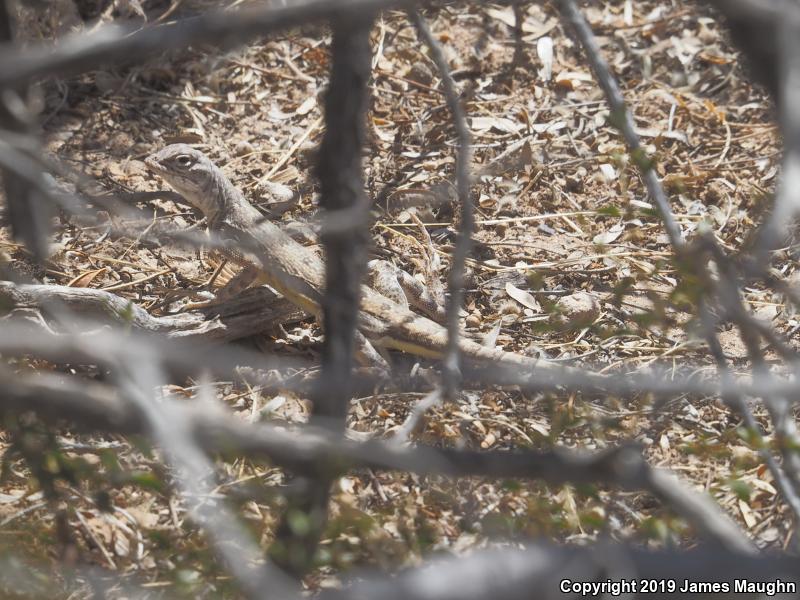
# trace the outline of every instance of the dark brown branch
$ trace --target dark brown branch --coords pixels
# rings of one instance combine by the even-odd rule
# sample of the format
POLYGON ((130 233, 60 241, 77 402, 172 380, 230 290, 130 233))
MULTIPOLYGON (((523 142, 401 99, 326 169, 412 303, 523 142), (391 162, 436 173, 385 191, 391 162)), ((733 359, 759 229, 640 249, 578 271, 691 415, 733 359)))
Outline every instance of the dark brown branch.
MULTIPOLYGON (((46 201, 47 196, 40 191, 44 184, 44 176, 41 170, 34 170, 33 181, 19 175, 8 161, 14 160, 11 152, 4 152, 6 161, 1 171, 7 213, 4 218, 10 225, 13 237, 24 244, 38 261, 42 261, 46 258, 50 226, 51 207, 46 201)), ((0 130, 24 136, 33 131, 33 120, 25 101, 27 85, 22 83, 16 86, 9 87, 0 94, 0 130)), ((0 3, 0 44, 7 46, 13 42, 12 21, 9 4, 5 1, 0 3)))
MULTIPOLYGON (((326 130, 320 149, 317 170, 321 190, 320 205, 333 220, 344 214, 355 224, 347 229, 329 230, 323 227, 320 238, 326 256, 325 293, 322 299, 322 323, 325 334, 322 355, 322 372, 313 395, 313 419, 322 417, 336 432, 343 432, 353 385, 352 371, 357 339, 363 339, 358 330, 361 283, 366 270, 368 240, 368 203, 363 187, 362 147, 365 141, 365 121, 369 97, 368 84, 371 72, 371 50, 369 37, 375 13, 362 11, 333 21, 332 66, 329 86, 325 100, 325 118, 326 130)), ((327 519, 329 489, 332 482, 328 475, 322 473, 308 485, 308 492, 289 507, 279 527, 271 555, 293 574, 300 575, 310 568, 327 519), (292 527, 299 514, 309 523, 302 531, 292 527)))
POLYGON ((326 259, 326 288, 322 303, 324 339, 320 393, 315 396, 314 415, 344 421, 350 396, 350 372, 352 368, 359 310, 362 278, 366 271, 368 239, 368 202, 364 191, 361 149, 365 140, 365 120, 369 96, 368 85, 371 68, 371 52, 369 36, 373 20, 372 15, 361 13, 335 23, 332 46, 332 68, 329 87, 325 100, 325 115, 326 131, 320 147, 317 173, 320 183, 320 206, 333 218, 345 213, 356 224, 347 230, 328 230, 323 226, 320 237, 326 259))
POLYGON ((780 51, 781 37, 780 30, 782 26, 797 27, 800 23, 800 6, 790 0, 707 0, 707 3, 713 5, 724 17, 734 43, 744 52, 750 65, 752 75, 765 86, 775 102, 780 106, 782 102, 781 93, 781 84, 780 51))

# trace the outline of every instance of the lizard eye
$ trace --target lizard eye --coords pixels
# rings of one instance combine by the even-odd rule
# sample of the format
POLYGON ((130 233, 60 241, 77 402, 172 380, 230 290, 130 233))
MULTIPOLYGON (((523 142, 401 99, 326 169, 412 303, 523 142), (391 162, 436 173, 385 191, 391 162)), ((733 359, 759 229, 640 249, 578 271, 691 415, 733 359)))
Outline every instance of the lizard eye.
POLYGON ((188 155, 178 155, 175 160, 179 166, 183 168, 187 168, 191 167, 194 162, 193 158, 188 155))

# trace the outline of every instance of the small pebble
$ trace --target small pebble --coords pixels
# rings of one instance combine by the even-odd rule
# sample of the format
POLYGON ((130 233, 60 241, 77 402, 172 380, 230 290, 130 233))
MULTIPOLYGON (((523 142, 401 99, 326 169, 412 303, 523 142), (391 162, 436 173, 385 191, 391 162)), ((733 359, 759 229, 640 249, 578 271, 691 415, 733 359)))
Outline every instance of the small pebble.
POLYGON ((255 150, 254 146, 249 142, 244 140, 237 143, 234 150, 234 154, 239 157, 249 154, 253 153, 255 150))
POLYGON ((424 85, 430 85, 433 81, 433 74, 429 66, 422 62, 416 62, 410 69, 408 73, 408 78, 424 85))
POLYGON ((482 321, 480 314, 474 312, 466 317, 465 323, 468 328, 476 328, 480 326, 482 321))
POLYGON ((561 318, 568 322, 579 321, 588 325, 599 316, 600 306, 595 296, 587 292, 582 291, 578 291, 568 296, 562 297, 556 304, 557 309, 561 312, 561 318))

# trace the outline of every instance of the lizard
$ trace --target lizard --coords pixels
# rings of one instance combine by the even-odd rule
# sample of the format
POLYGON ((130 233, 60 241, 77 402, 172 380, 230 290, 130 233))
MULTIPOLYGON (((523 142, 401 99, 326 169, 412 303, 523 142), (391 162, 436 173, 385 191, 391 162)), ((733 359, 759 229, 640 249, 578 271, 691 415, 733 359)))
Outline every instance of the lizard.
MULTIPOLYGON (((267 284, 300 308, 318 317, 321 313, 320 301, 324 288, 324 263, 311 249, 296 241, 276 224, 266 219, 244 196, 213 161, 200 151, 186 144, 171 144, 145 158, 145 164, 154 174, 158 175, 191 205, 205 216, 209 228, 222 243, 216 250, 230 262, 242 267, 239 284, 267 284)), ((447 346, 448 332, 442 325, 401 305, 369 286, 362 284, 359 323, 359 332, 372 344, 380 348, 404 351, 422 357, 436 359, 443 357, 447 346)), ((484 346, 462 336, 458 342, 463 361, 482 367, 494 365, 540 371, 545 369, 574 374, 578 369, 556 365, 545 360, 484 346)))

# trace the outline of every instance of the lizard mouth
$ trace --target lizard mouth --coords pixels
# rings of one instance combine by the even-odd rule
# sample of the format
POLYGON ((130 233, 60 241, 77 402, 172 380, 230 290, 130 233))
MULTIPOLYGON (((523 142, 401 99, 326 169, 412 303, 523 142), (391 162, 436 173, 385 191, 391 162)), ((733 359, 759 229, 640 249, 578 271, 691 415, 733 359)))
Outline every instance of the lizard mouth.
POLYGON ((146 166, 152 171, 158 174, 164 173, 164 169, 156 159, 152 156, 147 156, 144 160, 146 166))

